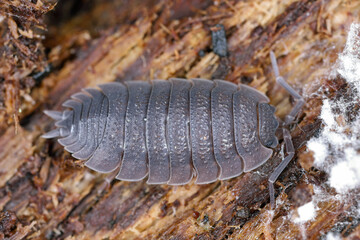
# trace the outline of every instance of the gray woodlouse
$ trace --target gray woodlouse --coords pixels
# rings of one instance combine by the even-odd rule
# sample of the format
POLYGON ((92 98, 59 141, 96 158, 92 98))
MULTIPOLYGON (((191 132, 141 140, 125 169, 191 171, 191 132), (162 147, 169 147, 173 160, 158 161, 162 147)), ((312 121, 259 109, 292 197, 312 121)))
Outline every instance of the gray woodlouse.
MULTIPOLYGON (((128 181, 139 181, 148 176, 147 184, 159 184, 182 185, 191 181, 195 171, 197 178, 195 183, 204 184, 232 178, 257 168, 269 159, 278 143, 275 132, 279 124, 274 115, 275 108, 268 104, 269 99, 255 89, 242 84, 238 85, 221 80, 211 80, 197 79, 188 80, 175 78, 168 81, 156 80, 151 82, 133 81, 123 83, 110 83, 99 85, 99 89, 88 88, 71 96, 72 99, 64 102, 62 106, 70 108, 62 112, 54 111, 44 111, 47 115, 56 120, 56 129, 44 134, 44 138, 62 137, 57 141, 75 158, 86 160, 86 166, 96 171, 106 173, 119 169, 116 179, 128 181)), ((284 127, 283 132, 287 155, 271 175, 269 181, 271 204, 274 205, 274 191, 273 184, 295 154, 289 131, 284 127)), ((286 118, 284 126, 290 124, 305 102, 300 95, 288 85, 279 72, 274 53, 271 51, 270 55, 277 82, 287 90, 298 102, 286 118)))

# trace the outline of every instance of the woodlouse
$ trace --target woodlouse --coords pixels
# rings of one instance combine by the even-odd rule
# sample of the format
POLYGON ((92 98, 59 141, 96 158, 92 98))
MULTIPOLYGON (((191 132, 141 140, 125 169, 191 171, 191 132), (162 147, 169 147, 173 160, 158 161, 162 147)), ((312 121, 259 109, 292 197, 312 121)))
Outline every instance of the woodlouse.
MULTIPOLYGON (((57 141, 75 158, 86 160, 86 166, 96 171, 105 173, 120 169, 116 176, 118 180, 139 181, 148 176, 147 184, 163 184, 180 185, 188 183, 196 172, 196 184, 205 184, 234 177, 257 168, 269 159, 278 143, 275 132, 279 124, 274 115, 275 108, 268 104, 269 99, 257 90, 242 84, 238 85, 221 80, 194 79, 190 80, 172 78, 168 81, 162 80, 155 80, 151 82, 135 81, 120 83, 110 83, 99 85, 99 89, 88 88, 71 96, 72 99, 64 102, 62 106, 70 108, 62 112, 54 111, 45 111, 46 114, 56 120, 56 129, 44 134, 44 138, 62 137, 57 141)), ((274 205, 274 193, 273 184, 279 175, 294 156, 294 150, 289 131, 283 127, 287 156, 270 176, 269 183, 271 201, 274 205)), ((290 87, 280 75, 276 62, 275 56, 271 51, 270 55, 277 82, 282 86, 297 100, 297 104, 286 118, 284 125, 288 125, 294 118, 304 103, 303 99, 290 87)))

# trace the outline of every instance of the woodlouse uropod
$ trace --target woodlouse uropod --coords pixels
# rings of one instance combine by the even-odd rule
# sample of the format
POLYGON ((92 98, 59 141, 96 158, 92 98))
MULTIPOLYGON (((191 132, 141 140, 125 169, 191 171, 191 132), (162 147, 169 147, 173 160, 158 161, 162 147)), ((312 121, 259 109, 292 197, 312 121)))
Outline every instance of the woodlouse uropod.
MULTIPOLYGON (((110 83, 99 85, 99 89, 88 88, 71 96, 72 100, 67 100, 62 104, 69 109, 62 112, 54 111, 45 111, 46 114, 56 120, 56 129, 44 134, 44 138, 62 137, 57 141, 75 158, 86 160, 86 166, 96 171, 105 173, 120 169, 116 176, 118 180, 139 181, 148 176, 147 184, 162 184, 181 185, 187 183, 193 178, 194 169, 197 177, 195 184, 204 184, 235 177, 244 172, 248 172, 260 166, 270 158, 278 142, 275 132, 279 124, 274 115, 275 108, 268 104, 269 99, 255 89, 242 84, 238 85, 221 80, 211 80, 197 79, 188 80, 175 78, 168 80, 155 80, 151 82, 131 81, 124 83, 110 83)), ((273 184, 279 175, 294 156, 294 150, 289 131, 284 127, 283 132, 287 155, 269 178, 269 187, 272 206, 274 203, 274 191, 273 184)), ((301 96, 289 86, 279 72, 274 55, 271 51, 270 55, 277 82, 287 90, 298 102, 286 118, 284 125, 288 125, 300 110, 304 102, 301 96)))

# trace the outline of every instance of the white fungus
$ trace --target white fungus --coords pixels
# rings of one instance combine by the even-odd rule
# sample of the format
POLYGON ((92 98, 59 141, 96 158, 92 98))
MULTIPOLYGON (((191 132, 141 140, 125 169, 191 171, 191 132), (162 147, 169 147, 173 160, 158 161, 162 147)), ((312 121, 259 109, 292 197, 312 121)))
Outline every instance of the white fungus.
POLYGON ((347 41, 345 47, 343 51, 339 56, 339 64, 338 73, 350 83, 353 83, 355 88, 360 91, 360 33, 360 24, 352 24, 349 31, 347 41))
MULTIPOLYGON (((339 194, 345 194, 350 190, 360 187, 360 116, 355 116, 352 121, 346 120, 348 115, 355 113, 351 113, 353 105, 360 100, 360 95, 356 96, 352 98, 340 98, 335 100, 325 99, 324 98, 320 116, 324 125, 319 136, 310 139, 307 145, 308 149, 313 152, 315 166, 325 171, 329 174, 329 185, 334 188, 339 194)), ((360 93, 360 24, 352 24, 350 28, 348 36, 344 50, 339 56, 337 63, 337 71, 348 83, 355 93, 360 93)))
POLYGON ((316 215, 316 211, 315 206, 313 202, 313 201, 310 202, 298 208, 297 209, 297 210, 299 217, 294 220, 295 223, 303 223, 313 219, 316 215))
POLYGON ((335 234, 331 232, 326 235, 326 240, 341 240, 342 238, 337 234, 335 234))
MULTIPOLYGON (((331 198, 335 198, 338 201, 346 202, 347 197, 355 189, 360 188, 360 114, 354 113, 354 106, 360 102, 360 24, 352 24, 349 31, 347 40, 343 51, 339 56, 335 66, 337 74, 341 76, 348 84, 349 92, 353 92, 352 97, 344 96, 333 99, 324 98, 321 110, 320 119, 322 120, 323 126, 318 136, 314 137, 307 142, 307 149, 313 152, 314 162, 314 166, 324 171, 328 174, 328 182, 329 186, 335 189, 338 194, 331 196, 320 187, 314 185, 314 193, 312 201, 302 206, 297 209, 297 216, 293 221, 299 225, 304 239, 306 239, 305 223, 315 219, 318 204, 331 198)), ((339 235, 331 232, 326 235, 326 240, 334 240, 341 239, 339 235)), ((349 215, 360 217, 360 209, 349 209, 349 215)), ((356 196, 351 199, 360 199, 356 196)))
POLYGON ((329 182, 331 186, 335 188, 339 193, 346 193, 349 189, 353 189, 360 186, 360 156, 355 150, 351 148, 347 148, 345 151, 345 157, 344 161, 339 162, 335 164, 331 169, 329 182))

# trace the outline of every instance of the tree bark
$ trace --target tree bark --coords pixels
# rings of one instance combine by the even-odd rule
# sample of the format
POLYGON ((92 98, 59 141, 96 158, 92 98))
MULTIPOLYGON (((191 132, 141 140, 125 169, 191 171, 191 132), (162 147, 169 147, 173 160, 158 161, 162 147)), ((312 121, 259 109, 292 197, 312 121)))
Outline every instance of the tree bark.
POLYGON ((15 126, 2 121, 0 135, 0 238, 21 239, 245 239, 317 239, 329 232, 335 232, 349 239, 360 238, 360 228, 356 222, 348 219, 347 211, 355 206, 357 199, 349 199, 346 203, 330 197, 319 204, 316 217, 302 225, 291 220, 297 217, 297 208, 312 200, 314 186, 321 187, 328 196, 335 196, 336 192, 326 184, 327 174, 312 168, 313 156, 306 149, 307 140, 317 134, 321 128, 320 111, 323 96, 334 98, 342 94, 340 90, 347 86, 340 77, 329 74, 345 44, 347 32, 351 23, 358 20, 360 2, 343 0, 293 0, 217 1, 176 1, 95 1, 87 6, 71 3, 59 3, 48 22, 48 33, 43 43, 47 50, 48 73, 27 94, 21 93, 20 122, 15 133, 15 126), (96 173, 83 166, 83 162, 74 159, 54 140, 45 140, 39 137, 52 127, 52 122, 41 112, 45 109, 60 110, 63 102, 82 88, 113 81, 167 79, 172 77, 222 79, 251 86, 266 94, 277 109, 276 113, 282 120, 294 105, 287 92, 275 83, 269 56, 269 50, 275 51, 282 76, 306 99, 306 104, 291 132, 296 150, 296 156, 280 177, 276 184, 277 206, 270 212, 267 178, 282 159, 283 140, 266 164, 255 170, 230 180, 204 185, 196 185, 192 182, 186 186, 148 185, 144 181, 128 182, 113 180, 111 175, 96 173), (225 57, 214 54, 211 33, 217 30, 216 24, 222 24, 225 29, 228 53, 225 57), (321 86, 330 86, 331 90, 322 90, 321 86))

